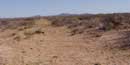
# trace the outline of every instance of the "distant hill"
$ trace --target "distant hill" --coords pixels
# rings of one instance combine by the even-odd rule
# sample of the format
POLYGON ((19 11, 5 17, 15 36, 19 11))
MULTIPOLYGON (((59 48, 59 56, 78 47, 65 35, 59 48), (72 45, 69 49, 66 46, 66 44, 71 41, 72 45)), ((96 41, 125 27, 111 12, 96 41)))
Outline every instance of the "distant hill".
POLYGON ((88 15, 88 16, 93 14, 77 14, 66 13, 62 13, 54 16, 74 16, 85 15, 87 16, 88 15))

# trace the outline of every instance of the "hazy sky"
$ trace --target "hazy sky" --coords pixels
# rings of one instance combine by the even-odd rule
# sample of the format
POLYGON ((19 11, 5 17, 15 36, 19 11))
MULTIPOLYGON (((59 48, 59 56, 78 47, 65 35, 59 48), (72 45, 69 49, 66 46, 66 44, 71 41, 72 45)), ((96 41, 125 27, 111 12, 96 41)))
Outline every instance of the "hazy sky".
POLYGON ((130 12, 130 0, 0 0, 0 17, 15 17, 26 16, 43 15, 53 15, 63 13, 105 13, 122 12, 130 12))

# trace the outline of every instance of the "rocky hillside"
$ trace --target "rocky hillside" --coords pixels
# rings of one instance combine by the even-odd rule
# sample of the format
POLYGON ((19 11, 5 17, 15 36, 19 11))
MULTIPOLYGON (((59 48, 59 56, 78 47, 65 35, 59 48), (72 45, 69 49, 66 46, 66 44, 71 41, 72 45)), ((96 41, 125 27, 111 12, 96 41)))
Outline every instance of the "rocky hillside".
POLYGON ((80 15, 60 16, 50 16, 38 17, 18 18, 12 18, 0 19, 0 65, 130 65, 130 51, 130 14, 128 13, 116 13, 112 14, 84 14, 80 15))

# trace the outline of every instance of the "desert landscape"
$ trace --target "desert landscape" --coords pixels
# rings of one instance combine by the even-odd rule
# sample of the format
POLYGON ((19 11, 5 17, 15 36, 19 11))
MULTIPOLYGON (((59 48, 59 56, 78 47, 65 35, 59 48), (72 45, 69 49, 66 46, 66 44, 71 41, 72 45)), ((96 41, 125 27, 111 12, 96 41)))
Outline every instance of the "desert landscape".
POLYGON ((130 65, 130 61, 129 63, 130 57, 130 13, 115 13, 111 14, 85 14, 77 15, 47 16, 39 16, 20 18, 1 18, 0 21, 0 65, 130 65))

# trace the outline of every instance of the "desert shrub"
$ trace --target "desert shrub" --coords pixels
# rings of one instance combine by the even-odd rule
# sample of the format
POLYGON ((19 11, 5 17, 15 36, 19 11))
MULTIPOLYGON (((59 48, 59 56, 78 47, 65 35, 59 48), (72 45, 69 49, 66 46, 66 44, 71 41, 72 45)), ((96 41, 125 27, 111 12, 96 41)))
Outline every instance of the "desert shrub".
POLYGON ((10 21, 0 21, 0 28, 4 30, 4 29, 8 28, 10 23, 8 22, 10 21))
POLYGON ((0 25, 4 25, 2 26, 7 25, 10 23, 7 21, 0 21, 0 25))
POLYGON ((13 39, 17 41, 19 41, 23 39, 28 39, 34 35, 37 34, 44 34, 44 31, 42 29, 38 28, 29 28, 24 30, 23 30, 19 32, 16 34, 11 34, 13 35, 13 39))
POLYGON ((39 19, 35 20, 35 26, 42 27, 50 26, 52 23, 52 22, 46 19, 39 19))
POLYGON ((22 26, 17 28, 18 31, 22 31, 26 29, 31 28, 31 27, 26 26, 22 26))
POLYGON ((100 63, 96 63, 93 65, 102 65, 100 63))
POLYGON ((79 22, 79 21, 78 17, 74 16, 54 16, 56 17, 52 17, 46 18, 51 21, 52 21, 52 25, 55 26, 67 26, 74 23, 75 22, 79 22))
POLYGON ((105 30, 105 31, 113 29, 115 24, 114 23, 113 19, 108 17, 104 18, 103 18, 100 23, 99 26, 100 31, 101 30, 105 30))
POLYGON ((120 32, 117 32, 112 34, 112 33, 110 37, 107 37, 109 39, 105 40, 105 37, 104 40, 101 41, 106 41, 104 42, 105 44, 103 44, 103 48, 106 48, 111 50, 111 49, 116 49, 116 50, 127 50, 127 49, 130 49, 130 43, 129 42, 130 42, 130 31, 120 31, 120 32), (116 36, 115 35, 116 35, 116 36), (115 37, 115 38, 114 38, 115 37))
POLYGON ((29 28, 31 29, 27 29, 24 31, 24 35, 29 36, 36 34, 44 34, 44 31, 40 28, 29 28))
POLYGON ((19 19, 15 18, 13 19, 7 19, 0 21, 0 28, 9 29, 16 29, 23 26, 30 27, 34 25, 34 23, 33 19, 30 19, 18 18, 19 19))
POLYGON ((21 40, 20 36, 15 36, 13 39, 17 41, 20 41, 21 40))
POLYGON ((15 29, 21 27, 28 27, 30 28, 35 25, 40 26, 49 25, 51 24, 53 26, 66 26, 71 29, 74 28, 81 26, 83 26, 86 28, 82 30, 84 30, 90 28, 94 28, 98 27, 101 30, 110 31, 108 30, 116 29, 114 30, 119 29, 126 29, 130 28, 130 13, 114 13, 112 14, 84 14, 78 15, 62 16, 48 16, 44 17, 38 16, 34 17, 16 18, 10 19, 12 18, 2 19, 0 21, 0 28, 7 29, 15 29))
POLYGON ((122 33, 124 36, 124 37, 118 39, 116 43, 115 42, 115 47, 121 49, 130 49, 130 42, 129 44, 130 40, 130 31, 127 31, 122 33))

